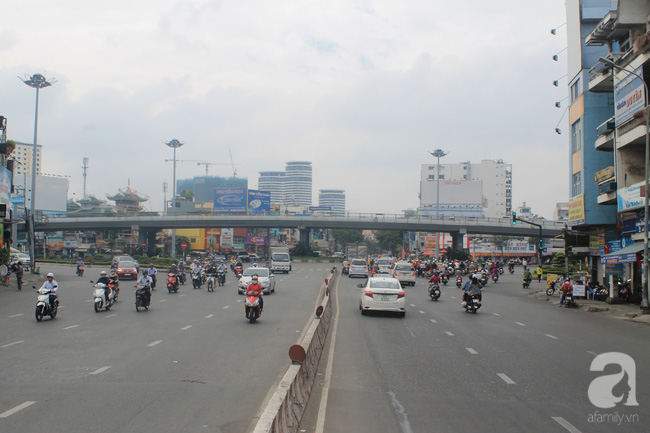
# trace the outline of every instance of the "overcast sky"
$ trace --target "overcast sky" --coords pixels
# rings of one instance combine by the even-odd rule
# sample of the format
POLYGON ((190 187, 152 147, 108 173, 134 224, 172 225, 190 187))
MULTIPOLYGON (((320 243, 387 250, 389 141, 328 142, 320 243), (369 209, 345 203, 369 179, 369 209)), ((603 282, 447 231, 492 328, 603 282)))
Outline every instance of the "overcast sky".
MULTIPOLYGON (((151 198, 148 209, 163 209, 162 182, 172 183, 172 150, 163 144, 175 138, 187 143, 177 151, 177 158, 227 164, 210 166, 210 175, 231 176, 230 151, 239 177, 248 177, 250 188, 256 187, 259 170, 284 170, 286 160, 312 160, 314 203, 319 189, 346 189, 348 211, 395 213, 418 206, 420 166, 435 160, 428 152, 440 147, 450 153, 441 162, 452 163, 500 158, 513 165, 514 206, 526 202, 537 213, 550 219, 557 201, 568 201, 568 138, 565 115, 560 125, 563 135, 554 133, 567 104, 558 109, 553 104, 567 95, 565 78, 557 89, 551 82, 566 74, 566 51, 556 63, 551 57, 566 46, 565 25, 553 37, 549 30, 566 22, 563 0, 477 0, 455 1, 423 0, 330 0, 326 1, 250 0, 115 0, 107 2, 80 0, 0 0, 3 21, 0 31, 0 114, 8 118, 8 138, 23 142, 33 141, 35 92, 16 77, 40 73, 58 82, 41 91, 38 142, 43 145, 43 172, 70 176, 70 196, 83 196, 82 158, 89 157, 87 192, 103 198, 128 185, 151 198)), ((178 163, 177 178, 205 175, 205 167, 190 163, 178 163)))

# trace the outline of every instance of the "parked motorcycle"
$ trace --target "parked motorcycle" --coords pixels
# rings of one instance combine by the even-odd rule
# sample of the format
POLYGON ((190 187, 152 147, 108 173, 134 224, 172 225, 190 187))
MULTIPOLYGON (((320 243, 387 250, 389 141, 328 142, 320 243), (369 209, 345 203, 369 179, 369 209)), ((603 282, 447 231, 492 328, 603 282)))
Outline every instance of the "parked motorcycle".
POLYGON ((465 306, 466 312, 472 312, 476 314, 478 310, 481 306, 481 302, 479 299, 479 295, 474 294, 476 295, 467 296, 467 301, 465 306))
POLYGON ((220 286, 224 286, 226 281, 226 272, 222 271, 218 271, 217 274, 217 281, 219 285, 220 286))
POLYGON ((167 274, 167 278, 166 283, 167 283, 168 293, 170 293, 174 292, 174 293, 178 292, 179 288, 179 279, 177 274, 172 272, 171 272, 167 274))
POLYGON ((259 300, 260 294, 258 293, 257 295, 253 294, 249 295, 247 294, 245 301, 245 313, 246 317, 252 325, 261 315, 261 310, 259 300))
POLYGON ((58 312, 58 307, 59 303, 58 296, 54 301, 51 307, 49 300, 50 295, 48 290, 44 288, 37 289, 34 285, 32 288, 36 290, 38 294, 36 307, 35 312, 35 317, 38 322, 42 320, 44 316, 49 315, 53 319, 55 318, 58 312))
MULTIPOLYGON (((95 312, 98 312, 102 309, 109 310, 117 300, 118 295, 115 291, 111 290, 110 294, 106 295, 108 291, 108 286, 102 283, 98 283, 94 285, 95 288, 93 292, 94 302, 94 306, 95 312)), ((94 281, 89 281, 92 283, 94 281)))
POLYGON ((194 289, 200 289, 201 287, 202 281, 202 277, 200 271, 193 271, 192 274, 192 284, 194 289))
POLYGON ((135 305, 137 313, 141 309, 148 310, 151 301, 147 299, 145 287, 139 284, 135 294, 135 305))
POLYGON ((618 284, 618 297, 627 302, 631 302, 632 298, 632 292, 631 288, 632 280, 628 279, 623 282, 619 281, 618 284))
POLYGON ((431 284, 428 289, 429 295, 432 301, 437 301, 439 298, 441 294, 439 286, 439 284, 431 284))

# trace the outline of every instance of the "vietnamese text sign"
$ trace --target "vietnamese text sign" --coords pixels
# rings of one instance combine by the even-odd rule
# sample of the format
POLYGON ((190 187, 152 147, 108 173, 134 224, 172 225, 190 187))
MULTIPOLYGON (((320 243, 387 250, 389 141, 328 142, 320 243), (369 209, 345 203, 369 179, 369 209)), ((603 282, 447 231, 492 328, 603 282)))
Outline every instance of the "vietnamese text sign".
MULTIPOLYGON (((640 78, 632 74, 629 74, 614 86, 615 114, 615 122, 617 127, 630 118, 638 111, 642 109, 645 105, 644 88, 643 83, 640 78)), ((633 72, 638 75, 643 77, 643 72, 641 66, 633 72)))
POLYGON ((626 188, 621 188, 617 190, 617 206, 618 212, 641 208, 644 204, 644 197, 640 196, 640 188, 644 183, 643 181, 632 185, 626 188))
POLYGON ((569 209, 569 220, 568 225, 570 226, 586 224, 585 223, 584 195, 580 195, 575 197, 570 200, 569 209))
POLYGON ((270 212, 271 191, 266 191, 248 190, 248 215, 268 215, 270 212))

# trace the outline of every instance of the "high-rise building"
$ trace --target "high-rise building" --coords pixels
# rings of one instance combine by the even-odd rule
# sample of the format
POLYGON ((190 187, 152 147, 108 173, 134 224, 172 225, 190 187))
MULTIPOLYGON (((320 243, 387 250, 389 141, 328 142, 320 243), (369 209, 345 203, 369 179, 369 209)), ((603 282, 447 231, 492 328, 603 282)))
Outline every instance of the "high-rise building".
POLYGON ((263 191, 271 192, 271 204, 285 204, 286 178, 286 172, 282 171, 265 171, 263 172, 259 172, 258 185, 258 190, 263 191))
POLYGON ((345 216, 345 190, 329 189, 325 190, 319 190, 319 206, 331 206, 332 210, 332 215, 339 216, 345 216))
POLYGON ((177 180, 177 186, 176 190, 178 195, 184 195, 186 190, 192 193, 195 203, 204 203, 213 202, 215 195, 215 190, 220 189, 248 189, 248 180, 245 178, 236 178, 234 177, 228 178, 212 176, 198 176, 191 179, 183 179, 177 180))
MULTIPOLYGON (((15 160, 13 171, 14 175, 22 185, 23 180, 23 176, 17 176, 20 175, 31 175, 32 171, 33 145, 26 143, 16 142, 16 147, 9 157, 9 159, 15 160)), ((41 174, 42 146, 37 144, 36 148, 36 173, 41 174)), ((15 186, 19 183, 14 182, 15 186)))
POLYGON ((463 162, 456 164, 440 164, 439 179, 436 179, 437 163, 425 164, 421 168, 420 208, 435 212, 437 189, 436 180, 440 180, 440 208, 441 216, 480 216, 496 218, 508 217, 512 209, 512 165, 506 163, 502 160, 483 160, 478 164, 472 164, 468 162, 463 162), (454 200, 448 203, 441 201, 447 198, 454 200), (480 182, 481 186, 477 187, 475 182, 480 182), (480 195, 476 198, 477 190, 480 195))
POLYGON ((287 204, 295 204, 307 206, 312 205, 312 163, 305 161, 291 161, 286 163, 286 184, 285 195, 287 204))

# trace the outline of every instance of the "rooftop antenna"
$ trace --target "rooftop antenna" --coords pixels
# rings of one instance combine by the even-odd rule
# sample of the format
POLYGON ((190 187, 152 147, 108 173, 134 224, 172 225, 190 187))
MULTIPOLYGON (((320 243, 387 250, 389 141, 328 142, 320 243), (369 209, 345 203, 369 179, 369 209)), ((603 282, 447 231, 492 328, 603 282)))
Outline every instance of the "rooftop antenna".
POLYGON ((83 160, 83 198, 87 197, 86 196, 87 175, 87 171, 89 159, 88 157, 84 157, 83 160))

